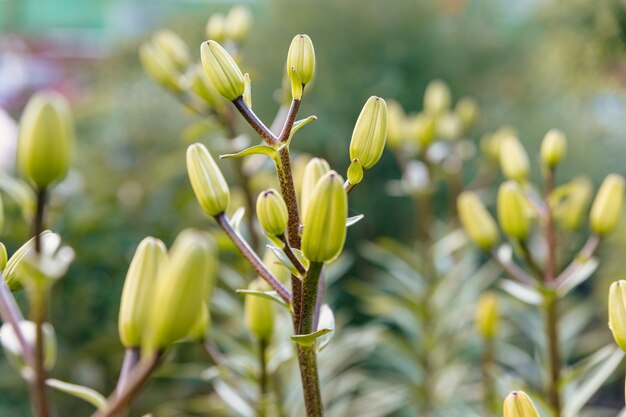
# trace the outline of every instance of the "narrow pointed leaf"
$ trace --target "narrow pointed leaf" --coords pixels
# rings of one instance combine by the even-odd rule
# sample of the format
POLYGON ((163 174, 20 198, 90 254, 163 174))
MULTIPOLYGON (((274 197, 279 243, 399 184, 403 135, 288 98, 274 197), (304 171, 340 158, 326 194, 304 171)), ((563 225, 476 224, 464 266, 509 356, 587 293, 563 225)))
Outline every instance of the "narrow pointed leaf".
POLYGON ((235 291, 239 294, 249 295, 256 296, 270 300, 276 302, 284 307, 288 307, 284 300, 278 295, 276 291, 260 291, 244 289, 239 289, 235 291))
POLYGON ((500 285, 501 288, 508 293, 523 302, 533 305, 540 305, 543 299, 540 293, 535 289, 529 286, 523 285, 515 281, 509 280, 503 280, 500 285))
POLYGON ((232 226, 235 230, 239 232, 240 226, 245 213, 245 208, 243 207, 239 207, 233 214, 230 219, 230 222, 232 226))
POLYGON ((271 158, 275 160, 278 156, 278 152, 275 148, 265 145, 256 145, 243 150, 234 154, 230 154, 220 155, 220 159, 237 158, 252 155, 257 155, 257 154, 269 156, 271 158))
POLYGON ((275 246, 271 245, 266 246, 273 252, 276 257, 284 266, 288 268, 291 273, 296 276, 301 277, 300 273, 298 272, 296 268, 293 264, 281 249, 275 246))
POLYGON ((357 223, 365 217, 363 214, 359 214, 359 215, 348 217, 346 221, 346 227, 349 227, 357 223))
POLYGON ((318 338, 332 331, 331 329, 325 329, 321 329, 313 333, 302 335, 297 335, 291 336, 292 341, 297 343, 302 346, 309 347, 313 345, 318 338))
POLYGON ((106 399, 103 395, 92 389, 87 387, 58 380, 59 379, 46 379, 46 385, 59 391, 83 400, 91 404, 99 410, 102 410, 106 408, 106 399))

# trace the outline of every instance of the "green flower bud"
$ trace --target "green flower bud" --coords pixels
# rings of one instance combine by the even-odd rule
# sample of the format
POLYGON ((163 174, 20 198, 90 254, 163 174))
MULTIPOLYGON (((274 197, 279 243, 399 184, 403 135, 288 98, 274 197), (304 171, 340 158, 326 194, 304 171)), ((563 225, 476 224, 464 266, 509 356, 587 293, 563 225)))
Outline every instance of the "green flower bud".
POLYGON ((358 158, 363 168, 368 169, 375 165, 382 155, 387 137, 387 124, 388 118, 386 102, 381 98, 372 95, 367 101, 361 111, 354 128, 352 135, 350 146, 350 156, 351 160, 358 158))
POLYGON ((388 121, 387 142, 391 148, 397 148, 401 144, 403 137, 403 129, 406 117, 402 107, 396 100, 391 99, 387 100, 388 114, 388 121))
POLYGON ((515 181, 509 180, 501 185, 498 192, 497 201, 497 206, 498 220, 502 229, 506 235, 516 239, 523 240, 527 238, 530 227, 529 219, 526 213, 526 209, 527 203, 524 195, 519 185, 515 181))
POLYGON ((214 40, 217 42, 223 42, 225 35, 225 17, 221 14, 217 13, 210 16, 206 26, 205 31, 207 38, 214 40))
POLYGON ((507 136, 502 139, 500 145, 500 162, 501 168, 505 177, 521 182, 523 182, 527 179, 529 172, 529 161, 526 151, 518 139, 514 136, 507 136))
POLYGON ((188 229, 179 234, 171 249, 169 256, 160 268, 156 280, 152 302, 150 320, 150 324, 146 330, 146 335, 141 347, 148 353, 165 348, 174 343, 187 337, 192 331, 202 313, 203 306, 210 278, 211 264, 215 262, 214 249, 207 235, 200 232, 188 229))
POLYGON ((154 47, 159 48, 169 59, 180 70, 187 68, 190 63, 189 50, 187 44, 174 32, 170 30, 162 30, 153 35, 153 43, 154 47))
POLYGON ((499 240, 498 230, 495 222, 476 193, 471 191, 464 191, 459 196, 457 200, 457 208, 460 220, 466 232, 471 240, 478 246, 484 250, 489 250, 495 246, 499 240))
POLYGON ((227 38, 237 42, 242 42, 248 34, 252 18, 249 9, 243 6, 236 6, 231 8, 225 20, 225 25, 224 29, 227 38))
POLYGON ((147 237, 139 244, 134 255, 127 273, 122 294, 118 323, 119 327, 120 338, 124 347, 139 347, 142 341, 143 331, 149 324, 153 298, 153 293, 159 268, 164 262, 167 256, 167 250, 163 242, 153 237, 147 237))
POLYGON ((620 280, 612 283, 609 290, 608 306, 609 320, 609 327, 618 346, 626 352, 626 280, 620 280))
POLYGON ((262 227, 269 236, 282 236, 287 227, 288 215, 287 207, 280 193, 273 189, 269 189, 260 193, 257 200, 256 208, 257 216, 262 227))
POLYGON ((186 338, 192 341, 204 341, 206 335, 210 327, 211 319, 208 307, 206 303, 203 303, 199 314, 195 323, 186 338))
POLYGON ((174 63, 165 55, 164 51, 156 49, 151 43, 146 43, 140 46, 139 55, 140 61, 146 73, 156 81, 165 87, 174 91, 180 91, 180 87, 178 81, 180 75, 174 63))
POLYGON ((59 93, 47 91, 38 93, 30 99, 22 115, 17 150, 18 165, 22 174, 39 189, 44 189, 64 178, 69 168, 74 142, 74 126, 72 114, 67 100, 59 93))
POLYGON ((477 305, 475 319, 477 332, 485 339, 493 339, 498 330, 500 317, 499 306, 499 300, 495 293, 487 292, 480 297, 477 305))
POLYGON ((462 121, 457 114, 449 112, 443 114, 436 119, 436 130, 439 137, 445 140, 451 141, 458 140, 461 136, 463 132, 463 126, 462 121))
POLYGON ((545 136, 542 142, 540 153, 542 163, 547 167, 553 168, 559 164, 565 156, 567 148, 567 141, 563 132, 556 129, 550 129, 545 136))
POLYGON ((201 59, 203 67, 207 76, 219 94, 228 100, 233 101, 243 95, 245 88, 243 74, 234 60, 226 50, 218 43, 212 40, 204 42, 201 46, 201 59))
POLYGON ((330 166, 326 160, 319 158, 312 158, 306 165, 302 179, 301 193, 300 196, 300 205, 302 209, 302 218, 306 217, 306 208, 308 207, 310 199, 317 183, 326 173, 330 171, 330 166))
MULTIPOLYGON (((19 279, 19 266, 23 259, 33 251, 35 247, 35 236, 21 246, 10 258, 7 262, 3 271, 4 279, 7 284, 12 291, 16 291, 22 288, 22 283, 19 279)), ((48 230, 41 232, 40 237, 43 244, 47 239, 51 238, 54 234, 48 230)))
POLYGON ((315 51, 311 40, 309 36, 304 34, 299 34, 294 37, 290 46, 287 57, 286 70, 289 77, 293 80, 294 78, 294 73, 290 70, 295 67, 295 75, 303 86, 310 83, 313 78, 315 71, 315 51))
MULTIPOLYGON (((0 328, 0 343, 3 347, 9 362, 15 369, 19 371, 24 378, 29 379, 34 375, 34 370, 30 369, 25 362, 22 348, 11 324, 5 323, 0 328)), ((55 364, 57 355, 57 344, 55 331, 51 324, 43 322, 42 327, 43 332, 44 360, 44 366, 46 370, 52 370, 55 364)), ((19 322, 18 326, 27 344, 34 349, 36 342, 36 326, 34 322, 23 320, 19 322)))
POLYGON ((354 158, 351 163, 348 169, 347 174, 347 179, 349 183, 355 185, 361 182, 363 178, 364 174, 363 168, 358 158, 354 158))
POLYGON ((522 391, 514 391, 507 396, 504 402, 504 417, 540 417, 540 416, 529 396, 522 391))
POLYGON ((332 260, 340 254, 346 239, 346 226, 348 203, 341 176, 334 171, 328 171, 318 182, 308 202, 304 217, 302 240, 302 251, 307 259, 313 262, 327 262, 332 260))
POLYGON ((610 174, 604 180, 599 189, 593 202, 590 214, 590 225, 593 232, 600 235, 604 235, 612 231, 616 226, 621 214, 624 195, 624 179, 621 175, 615 174, 610 174))
POLYGON ((431 144, 435 137, 436 127, 435 119, 431 115, 422 112, 410 118, 407 124, 408 134, 411 138, 415 139, 420 150, 425 150, 431 144))
POLYGON ((8 257, 5 245, 2 243, 0 243, 0 272, 2 272, 6 269, 8 258, 8 257))
POLYGON ((424 98, 424 111, 433 116, 438 116, 444 113, 450 109, 451 101, 451 93, 447 84, 441 80, 434 80, 429 83, 425 91, 424 98))
MULTIPOLYGON (((253 337, 260 341, 269 342, 272 337, 274 325, 274 301, 254 295, 245 295, 244 311, 245 325, 248 330, 253 337)), ((248 289, 255 291, 267 291, 271 289, 261 279, 257 278, 250 283, 248 289)))
POLYGON ((556 190, 552 195, 563 193, 562 197, 552 204, 554 217, 559 226, 567 230, 576 230, 581 227, 586 218, 588 208, 592 197, 593 189, 592 182, 586 177, 581 176, 574 179, 564 186, 556 190))
POLYGON ((478 106, 474 99, 469 97, 465 97, 460 99, 457 103, 455 108, 455 112, 462 122, 465 132, 469 131, 474 125, 478 117, 478 113, 479 111, 478 106))
POLYGON ((217 91, 206 75, 203 69, 199 65, 191 68, 187 73, 184 79, 186 84, 186 88, 202 99, 209 105, 219 111, 224 109, 226 103, 223 98, 217 91))
POLYGON ((228 185, 221 172, 208 150, 203 144, 197 143, 190 146, 187 151, 187 168, 190 181, 195 194, 198 201, 207 214, 214 216, 224 212, 228 207, 230 200, 230 194, 228 185))

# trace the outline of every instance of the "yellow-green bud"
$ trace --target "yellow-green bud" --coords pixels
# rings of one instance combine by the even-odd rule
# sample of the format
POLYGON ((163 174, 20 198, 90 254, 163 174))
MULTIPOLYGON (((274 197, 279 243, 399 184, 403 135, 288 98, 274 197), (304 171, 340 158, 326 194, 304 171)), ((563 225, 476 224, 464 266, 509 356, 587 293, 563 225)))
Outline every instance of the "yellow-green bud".
POLYGON ((366 102, 356 122, 353 132, 350 145, 350 156, 351 160, 358 158, 363 168, 368 169, 375 165, 382 155, 385 145, 387 134, 387 126, 388 118, 386 102, 381 98, 372 95, 366 102))
POLYGON ((507 136, 502 139, 499 147, 501 168, 505 177, 521 182, 523 182, 527 179, 529 172, 529 161, 526 151, 518 139, 514 136, 507 136))
POLYGON ((197 143, 190 146, 187 151, 187 168, 190 181, 195 194, 198 201, 206 213, 211 216, 215 216, 225 211, 228 207, 230 200, 230 193, 228 185, 222 173, 206 147, 203 144, 197 143))
POLYGON ((231 8, 225 20, 225 34, 227 38, 236 42, 240 42, 244 40, 248 33, 252 17, 248 8, 243 6, 236 6, 231 8))
POLYGON ((388 114, 388 121, 387 142, 392 148, 396 148, 401 144, 403 137, 403 128, 406 116, 402 107, 396 100, 390 99, 387 100, 388 114))
POLYGON ((451 101, 451 93, 447 84, 441 80, 434 80, 429 83, 424 94, 424 111, 434 116, 441 115, 450 109, 451 101))
POLYGON ((282 236, 287 226, 288 216, 287 207, 280 193, 273 189, 269 189, 260 193, 257 200, 256 208, 257 216, 262 227, 269 236, 282 236))
POLYGON ((208 306, 204 302, 201 307, 200 313, 197 319, 190 332, 187 336, 187 339, 194 341, 203 341, 210 327, 211 319, 208 306))
POLYGON ((459 100, 456 105, 455 110, 456 115, 459 117, 463 124, 463 126, 466 132, 470 130, 474 125, 478 117, 478 106, 475 100, 469 97, 464 97, 459 100))
POLYGON ((163 242, 153 237, 146 237, 139 245, 136 250, 127 273, 122 294, 118 321, 120 338, 122 343, 125 347, 139 347, 142 341, 143 331, 149 324, 153 298, 153 293, 159 269, 167 257, 167 250, 163 242))
POLYGON ((4 212, 3 201, 1 197, 0 200, 0 231, 1 231, 4 225, 4 212))
POLYGON ((593 187, 591 180, 586 177, 581 176, 574 179, 564 186, 566 189, 563 197, 555 203, 553 208, 555 219, 561 227, 567 230, 577 230, 582 224, 586 218, 588 208, 592 197, 593 187))
MULTIPOLYGON (((268 299, 255 295, 245 295, 244 311, 245 325, 248 330, 253 337, 260 341, 269 342, 272 337, 274 325, 274 302, 268 299)), ((248 289, 255 291, 267 291, 271 289, 261 279, 257 278, 250 283, 248 289)))
POLYGON ((306 165, 302 179, 300 199, 300 205, 302 209, 302 218, 306 217, 306 208, 308 207, 309 201, 318 182, 326 173, 330 171, 330 166, 326 160, 319 158, 312 158, 306 165))
POLYGON ((507 235, 515 239, 524 240, 528 235, 530 224, 526 211, 527 203, 524 195, 519 185, 514 181, 508 180, 501 185, 498 192, 497 201, 497 206, 498 220, 503 231, 507 235))
MULTIPOLYGON (((23 376, 28 379, 32 378, 34 371, 28 367, 23 356, 23 351, 18 339, 11 324, 5 323, 0 328, 0 341, 9 361, 23 376)), ((57 352, 57 346, 56 335, 53 326, 48 323, 42 323, 43 334, 44 366, 46 370, 51 370, 56 362, 57 352)), ((34 322, 23 320, 19 322, 18 326, 27 344, 34 349, 36 342, 36 326, 34 322)))
POLYGON ((610 174, 604 180, 599 189, 593 202, 590 214, 590 225, 593 232, 600 235, 604 235, 612 231, 616 226, 621 214, 624 195, 624 179, 621 175, 615 174, 610 174))
POLYGON ((441 115, 436 120, 436 127, 437 133, 441 139, 452 141, 457 140, 461 137, 463 131, 463 125, 462 121, 459 116, 454 113, 448 112, 441 115))
POLYGON ((2 272, 6 269, 8 258, 8 257, 5 245, 2 243, 0 243, 0 272, 2 272))
POLYGON ((485 339, 493 339, 498 330, 500 317, 499 306, 499 300, 495 293, 487 292, 480 297, 477 305, 475 319, 477 332, 485 339))
POLYGON ((471 191, 464 191, 459 196, 457 200, 457 207, 460 220, 466 232, 471 240, 478 246, 484 250, 489 250, 495 246, 499 240, 498 230, 495 222, 493 218, 487 210, 476 193, 471 191))
POLYGON ((226 50, 218 43, 212 40, 204 42, 201 46, 201 59, 203 67, 208 78, 220 95, 230 101, 232 101, 243 95, 245 89, 243 74, 234 60, 226 50))
POLYGON ((348 168, 347 173, 347 180, 350 184, 355 185, 361 182, 363 178, 364 174, 363 168, 358 158, 354 158, 348 168))
POLYGON ((205 31, 207 38, 214 40, 217 42, 223 42, 225 35, 225 17, 221 14, 218 13, 211 15, 207 22, 206 26, 205 31))
POLYGON ((178 81, 179 73, 173 62, 166 56, 162 50, 157 50, 151 43, 144 43, 139 50, 139 57, 142 65, 147 74, 165 87, 178 92, 180 88, 178 81))
POLYGON ((162 30, 153 35, 153 43, 154 47, 161 49, 165 55, 166 54, 170 61, 176 65, 178 69, 184 69, 189 66, 190 62, 189 51, 187 44, 174 32, 170 30, 162 30))
POLYGON ((542 142, 540 153, 542 163, 547 167, 553 168, 559 164, 565 156, 567 149, 567 140, 563 132, 557 129, 552 129, 547 132, 542 142))
POLYGON ((407 122, 408 135, 412 138, 416 140, 420 150, 425 150, 432 142, 435 137, 436 126, 435 119, 429 114, 421 112, 416 115, 411 117, 407 122))
POLYGON ((211 266, 214 261, 214 249, 207 235, 193 230, 185 230, 179 234, 172 247, 169 255, 159 270, 155 285, 151 309, 150 324, 146 330, 146 336, 141 346, 149 353, 162 349, 188 336, 192 331, 202 313, 203 306, 210 278, 211 266))
POLYGON ((290 46, 287 57, 286 70, 289 77, 293 80, 295 75, 303 86, 310 83, 314 76, 315 72, 315 51, 311 40, 309 36, 304 34, 299 34, 294 37, 290 46), (292 67, 295 68, 295 74, 291 71, 292 67))
POLYGON ((38 93, 30 99, 21 117, 17 154, 18 165, 22 174, 39 189, 44 189, 65 177, 69 168, 74 142, 74 126, 72 114, 68 102, 60 93, 48 91, 38 93))
POLYGON ((618 346, 626 352, 626 280, 620 280, 612 283, 609 290, 608 306, 609 320, 609 327, 618 346))
POLYGON ((223 109, 225 104, 227 103, 217 91, 206 75, 203 69, 199 65, 192 67, 185 77, 186 87, 212 107, 218 110, 223 109))
POLYGON ((344 189, 343 180, 339 174, 334 171, 328 171, 318 182, 308 202, 304 217, 302 240, 302 250, 306 258, 312 262, 325 262, 333 260, 340 254, 346 239, 346 225, 348 205, 346 193, 344 189))
MULTIPOLYGON (((7 262, 3 272, 4 280, 12 291, 16 291, 22 288, 22 284, 19 279, 19 265, 24 258, 35 248, 35 236, 25 243, 17 250, 14 253, 7 262)), ((45 240, 54 235, 48 229, 40 234, 40 238, 43 244, 45 240)))
POLYGON ((506 417, 541 417, 540 416, 532 401, 528 395, 522 391, 514 391, 507 396, 504 402, 504 411, 503 416, 506 417))

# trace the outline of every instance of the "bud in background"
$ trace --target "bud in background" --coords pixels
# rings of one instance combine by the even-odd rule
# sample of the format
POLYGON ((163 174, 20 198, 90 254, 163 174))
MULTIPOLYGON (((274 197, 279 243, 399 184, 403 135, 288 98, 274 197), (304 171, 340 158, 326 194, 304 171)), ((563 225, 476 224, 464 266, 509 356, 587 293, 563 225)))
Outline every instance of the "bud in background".
POLYGON ((205 31, 207 38, 215 41, 220 43, 224 41, 225 35, 225 19, 223 15, 219 13, 214 13, 216 14, 211 15, 207 22, 206 26, 205 31))
POLYGON ((143 331, 148 325, 150 317, 153 299, 153 293, 159 268, 167 258, 167 250, 163 242, 153 237, 147 237, 139 244, 134 255, 127 273, 122 294, 118 322, 120 338, 123 345, 128 348, 141 346, 143 331))
POLYGON ((579 176, 563 186, 558 188, 553 192, 553 196, 558 196, 558 199, 551 204, 555 219, 559 226, 566 230, 574 231, 580 228, 585 220, 587 215, 587 211, 592 197, 593 187, 591 180, 583 176, 579 176))
POLYGON ((406 116, 402 107, 396 100, 389 99, 386 101, 388 109, 388 119, 387 142, 391 148, 395 148, 399 147, 403 139, 403 125, 404 125, 406 116))
POLYGON ((346 239, 346 226, 348 203, 341 176, 334 171, 328 171, 317 183, 305 210, 302 239, 302 251, 307 259, 313 262, 327 262, 332 260, 340 254, 346 239))
POLYGON ((56 92, 44 91, 36 94, 29 101, 22 115, 17 148, 17 160, 20 171, 37 189, 42 190, 63 179, 66 175, 69 168, 74 142, 74 123, 69 104, 63 96, 56 92))
POLYGON ((460 220, 467 234, 472 241, 483 250, 489 250, 495 246, 499 240, 498 230, 495 221, 489 213, 476 193, 471 191, 464 191, 459 196, 457 200, 457 208, 460 220))
POLYGON ((185 75, 184 81, 185 83, 185 87, 202 99, 210 106, 219 112, 225 108, 225 104, 227 103, 217 91, 206 75, 201 66, 197 65, 191 68, 185 75))
POLYGON ((505 177, 515 180, 519 182, 523 182, 527 179, 529 172, 529 161, 526 151, 516 136, 508 136, 503 138, 500 144, 500 162, 502 171, 505 177))
POLYGON ((139 55, 140 61, 146 73, 156 81, 165 87, 174 91, 180 91, 180 88, 178 80, 180 75, 178 71, 174 65, 162 51, 158 50, 150 43, 144 43, 139 50, 139 55))
POLYGON ((567 149, 567 140, 563 132, 557 129, 551 129, 546 134, 542 142, 540 154, 542 163, 549 168, 554 168, 562 161, 565 156, 567 149))
POLYGON ((447 84, 441 80, 433 80, 427 85, 424 95, 424 111, 432 116, 439 116, 448 111, 451 105, 451 93, 447 84))
MULTIPOLYGON (((245 325, 251 335, 259 341, 267 343, 271 340, 273 332, 274 322, 274 302, 268 299, 254 295, 245 295, 244 313, 245 325)), ((250 283, 248 289, 254 291, 268 291, 272 289, 261 279, 257 278, 250 283)))
MULTIPOLYGON (((235 42, 241 43, 245 39, 248 34, 252 18, 251 14, 248 8, 243 6, 236 6, 231 8, 226 17, 224 29, 226 38, 235 42)), ((216 39, 211 37, 209 37, 209 38, 216 39)))
MULTIPOLYGON (((0 329, 0 342, 6 354, 8 360, 21 374, 24 378, 29 379, 33 376, 34 371, 27 366, 24 359, 22 348, 11 324, 5 322, 0 329)), ((57 350, 57 344, 55 331, 51 324, 47 323, 42 323, 43 336, 44 356, 44 366, 46 370, 51 370, 56 362, 57 350)), ((36 326, 34 322, 23 320, 18 325, 27 343, 34 349, 36 341, 36 326)))
POLYGON ((540 417, 540 416, 529 396, 522 391, 514 391, 507 396, 504 402, 504 417, 540 417))
POLYGON ((234 60, 226 50, 218 43, 212 40, 204 42, 201 46, 201 59, 204 70, 208 78, 220 95, 231 102, 243 95, 245 89, 243 74, 234 60))
POLYGON ((5 245, 2 243, 0 243, 0 272, 4 272, 6 268, 8 259, 8 257, 5 245))
POLYGON ((189 50, 186 43, 174 32, 170 30, 160 30, 153 37, 153 46, 158 49, 160 49, 177 68, 179 70, 184 70, 188 67, 190 63, 189 50))
POLYGON ((460 139, 464 129, 462 121, 457 114, 448 112, 443 114, 438 118, 436 120, 436 128, 437 134, 440 138, 445 140, 452 141, 460 139))
POLYGON ((620 280, 612 283, 609 290, 608 306, 609 322, 609 327, 617 344, 622 350, 626 352, 626 280, 620 280))
POLYGON ((287 207, 280 193, 273 189, 269 189, 260 193, 257 199, 256 210, 259 222, 266 233, 271 236, 275 236, 279 237, 283 235, 286 228, 287 228, 288 214, 287 207))
POLYGON ((306 165, 302 179, 302 184, 300 198, 300 206, 302 209, 302 218, 306 217, 306 210, 316 185, 320 178, 330 171, 330 167, 327 161, 323 159, 315 157, 310 160, 306 165))
POLYGON ((479 111, 478 106, 474 99, 467 97, 462 97, 457 103, 455 109, 455 113, 461 121, 465 132, 468 132, 475 124, 478 117, 478 113, 479 111))
POLYGON ((599 189, 593 202, 590 214, 590 223, 592 231, 599 235, 604 235, 612 231, 616 226, 621 214, 624 195, 624 178, 617 174, 610 174, 604 180, 599 189))
POLYGON ((527 203, 524 195, 519 185, 515 181, 509 180, 501 184, 498 192, 497 201, 497 206, 498 220, 504 233, 512 238, 521 240, 525 240, 528 235, 530 227, 529 219, 526 213, 526 209, 527 203))
POLYGON ((197 143, 190 146, 187 151, 186 159, 188 174, 194 192, 198 201, 206 213, 211 216, 215 216, 224 212, 228 207, 230 200, 230 193, 228 185, 221 172, 208 150, 203 144, 197 143))
POLYGON ((385 145, 387 134, 387 126, 388 118, 386 102, 381 98, 372 95, 366 102, 356 122, 352 135, 350 146, 350 156, 351 160, 358 158, 362 165, 363 169, 368 169, 375 165, 382 155, 385 145))
POLYGON ((315 73, 315 51, 311 40, 309 36, 304 34, 299 34, 294 37, 290 46, 287 57, 286 70, 289 77, 294 83, 294 76, 297 77, 297 81, 304 86, 310 83, 315 73), (295 72, 291 71, 294 67, 295 72))
POLYGON ((418 146, 421 151, 425 151, 435 138, 436 128, 435 120, 431 115, 422 112, 411 117, 407 122, 407 126, 408 134, 411 138, 416 140, 418 146))
POLYGON ((475 319, 477 332, 485 339, 490 340, 494 338, 498 330, 500 318, 499 300, 495 293, 491 292, 487 292, 480 297, 477 305, 475 319))

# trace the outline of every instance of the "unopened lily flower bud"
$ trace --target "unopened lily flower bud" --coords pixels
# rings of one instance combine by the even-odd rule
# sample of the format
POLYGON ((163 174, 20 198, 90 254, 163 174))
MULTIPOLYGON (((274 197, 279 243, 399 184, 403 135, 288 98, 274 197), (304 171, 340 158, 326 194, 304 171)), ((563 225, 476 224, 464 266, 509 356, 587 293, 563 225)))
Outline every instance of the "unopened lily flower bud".
POLYGON ((245 87, 243 75, 239 67, 229 53, 218 43, 213 40, 205 41, 201 46, 201 59, 204 70, 207 76, 219 94, 229 101, 233 101, 243 95, 245 87))
POLYGON ((327 262, 336 258, 340 253, 344 245, 346 237, 346 225, 348 205, 346 192, 343 185, 343 180, 339 174, 334 171, 329 171, 318 181, 307 205, 304 217, 302 240, 302 250, 306 258, 312 262, 327 262))
POLYGON ((163 86, 174 91, 180 91, 179 81, 178 80, 180 75, 178 70, 173 63, 165 54, 163 50, 158 50, 150 43, 144 43, 139 50, 139 57, 142 65, 147 74, 163 86))
MULTIPOLYGON (((30 369, 25 362, 22 347, 17 337, 11 324, 5 323, 0 328, 0 342, 6 354, 9 361, 27 380, 33 376, 34 370, 30 369)), ((44 366, 46 370, 51 370, 56 362, 57 350, 56 334, 51 324, 43 322, 42 327, 43 332, 44 360, 44 366)), ((34 349, 36 342, 36 326, 34 322, 23 320, 17 324, 27 344, 34 349)))
POLYGON ((252 17, 248 8, 243 6, 236 6, 231 8, 225 20, 225 34, 227 38, 236 42, 240 42, 244 40, 248 33, 252 17))
POLYGON ((320 178, 330 171, 330 167, 327 161, 323 159, 315 157, 310 160, 306 165, 302 179, 302 182, 300 198, 300 205, 302 208, 302 218, 306 217, 306 208, 308 207, 309 201, 320 178))
POLYGON ((610 174, 604 180, 599 189, 593 202, 590 214, 590 225, 593 232, 600 235, 604 235, 612 231, 616 226, 621 214, 624 196, 624 179, 621 175, 615 174, 610 174))
POLYGON ((476 193, 471 191, 464 191, 459 196, 457 200, 457 207, 460 220, 466 232, 471 240, 478 246, 484 250, 489 250, 495 246, 499 240, 498 230, 495 222, 493 218, 487 210, 476 193))
POLYGON ((192 145, 188 148, 186 157, 188 174, 194 192, 198 201, 206 213, 211 216, 215 216, 225 211, 228 207, 230 200, 230 193, 228 185, 222 173, 206 147, 203 144, 197 143, 192 145))
POLYGON ((547 132, 542 142, 540 153, 542 163, 549 168, 553 168, 559 164, 563 159, 567 150, 567 140, 563 132, 557 129, 552 129, 547 132))
POLYGON ((563 197, 555 203, 553 209, 555 219, 560 226, 567 230, 577 230, 582 224, 586 218, 587 212, 593 193, 593 186, 591 180, 586 177, 581 176, 574 179, 564 186, 566 189, 563 197))
POLYGON ((260 193, 257 200, 256 208, 257 216, 262 227, 269 236, 282 236, 287 227, 288 215, 287 207, 280 193, 273 189, 269 189, 260 193))
POLYGON ((0 243, 0 272, 2 272, 6 269, 8 258, 8 257, 5 245, 2 243, 0 243))
POLYGON ((290 46, 287 57, 286 70, 289 77, 293 80, 293 77, 296 76, 302 85, 306 85, 310 83, 315 73, 315 53, 312 41, 308 35, 304 34, 299 34, 294 37, 290 46), (291 71, 292 67, 295 68, 295 74, 291 71))
POLYGON ((463 125, 462 121, 458 115, 452 112, 448 112, 441 115, 436 121, 436 130, 439 137, 445 140, 451 141, 458 140, 461 136, 463 132, 463 125))
POLYGON ((609 322, 609 327, 617 344, 622 350, 626 352, 626 280, 620 280, 612 283, 609 290, 608 306, 609 322))
POLYGON ((436 130, 436 126, 435 119, 427 113, 422 112, 410 118, 407 122, 407 126, 408 134, 412 139, 416 140, 420 150, 424 150, 434 141, 436 130))
POLYGON ((483 338, 488 340, 493 339, 498 329, 500 317, 499 306, 499 300, 495 293, 491 292, 487 292, 481 296, 478 302, 475 318, 476 324, 476 329, 483 338))
POLYGON ((150 324, 146 330, 146 336, 142 343, 142 347, 148 354, 164 348, 188 336, 196 325, 204 304, 212 266, 215 255, 213 246, 207 235, 201 232, 188 229, 180 233, 176 239, 167 258, 159 270, 157 277, 151 304, 150 324))
POLYGON ((217 42, 223 42, 225 35, 225 16, 219 13, 216 13, 211 15, 207 22, 206 26, 205 31, 207 38, 214 40, 217 42))
POLYGON ((140 347, 144 329, 148 327, 153 299, 153 293, 159 268, 167 258, 167 250, 163 242, 153 237, 147 237, 139 244, 134 255, 127 273, 122 294, 119 316, 119 331, 122 344, 126 347, 140 347))
POLYGON ((528 395, 522 391, 514 391, 507 396, 504 402, 504 417, 540 417, 540 416, 532 401, 528 395))
POLYGON ((17 153, 18 165, 21 173, 25 177, 39 189, 43 189, 63 179, 66 175, 70 164, 74 142, 74 123, 69 104, 61 94, 50 91, 38 93, 30 99, 21 117, 17 153))
POLYGON ((368 169, 375 165, 382 155, 385 145, 387 134, 387 126, 388 118, 386 102, 381 97, 372 96, 367 101, 361 111, 354 128, 350 145, 350 156, 351 160, 358 158, 363 168, 368 169))
POLYGON ((227 103, 217 91, 206 75, 202 67, 198 65, 191 68, 185 75, 184 79, 186 88, 205 101, 210 106, 219 111, 223 109, 225 104, 227 103))
POLYGON ((507 136, 502 139, 499 147, 501 168, 505 177, 521 182, 523 182, 527 179, 529 172, 529 161, 526 151, 516 136, 507 136))
POLYGON ((187 68, 190 62, 189 51, 187 44, 174 32, 170 30, 162 30, 153 35, 153 40, 154 46, 161 49, 167 56, 177 67, 180 70, 187 68))
POLYGON ((203 303, 201 309, 200 313, 195 323, 192 327, 190 332, 186 338, 192 341, 203 341, 210 327, 211 319, 209 309, 206 303, 203 303))
POLYGON ((475 100, 469 97, 465 97, 460 99, 457 103, 455 108, 455 112, 462 122, 464 129, 466 132, 474 126, 478 117, 478 106, 475 100))
POLYGON ((524 195, 518 183, 512 180, 508 180, 501 185, 498 192, 497 201, 497 207, 498 219, 501 227, 505 234, 515 239, 524 240, 528 235, 530 227, 530 222, 526 212, 527 203, 524 195))
MULTIPOLYGON (((255 295, 249 294, 245 296, 244 310, 245 326, 253 337, 262 342, 269 342, 272 337, 274 325, 274 302, 268 299, 255 295)), ((250 283, 248 289, 255 291, 270 291, 269 287, 262 279, 257 278, 250 283)))
POLYGON ((387 100, 388 114, 388 123, 387 142, 391 148, 396 148, 400 145, 403 138, 402 132, 406 117, 402 106, 395 100, 389 99, 387 100))
POLYGON ((447 84, 441 80, 434 80, 429 83, 425 91, 424 98, 424 110, 425 112, 434 116, 438 116, 444 113, 450 109, 451 101, 451 93, 447 84))

